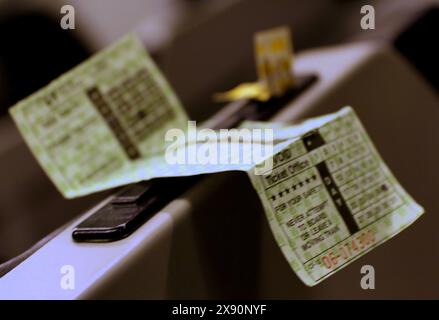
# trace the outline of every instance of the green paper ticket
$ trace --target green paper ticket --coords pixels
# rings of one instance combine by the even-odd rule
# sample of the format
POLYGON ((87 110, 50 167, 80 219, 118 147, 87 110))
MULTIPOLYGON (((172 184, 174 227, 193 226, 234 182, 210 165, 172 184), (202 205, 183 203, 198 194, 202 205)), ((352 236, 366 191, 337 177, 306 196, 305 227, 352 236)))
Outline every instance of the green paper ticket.
POLYGON ((346 107, 336 113, 308 120, 301 124, 293 126, 246 121, 241 127, 255 129, 270 128, 273 132, 271 147, 258 161, 243 162, 239 161, 249 146, 267 147, 267 142, 244 139, 232 142, 211 130, 208 136, 220 138, 216 141, 197 137, 201 130, 195 129, 195 138, 191 138, 188 118, 173 92, 136 37, 130 35, 88 60, 13 107, 10 111, 22 135, 42 167, 63 195, 70 198, 152 178, 184 176, 234 170, 246 171, 261 200, 276 241, 292 268, 307 285, 315 285, 341 268, 399 232, 419 217, 424 211, 400 186, 380 157, 352 108, 346 107), (188 133, 188 140, 182 144, 173 144, 177 155, 181 150, 185 156, 201 150, 233 150, 220 162, 171 163, 168 157, 169 146, 166 137, 173 129, 188 133))

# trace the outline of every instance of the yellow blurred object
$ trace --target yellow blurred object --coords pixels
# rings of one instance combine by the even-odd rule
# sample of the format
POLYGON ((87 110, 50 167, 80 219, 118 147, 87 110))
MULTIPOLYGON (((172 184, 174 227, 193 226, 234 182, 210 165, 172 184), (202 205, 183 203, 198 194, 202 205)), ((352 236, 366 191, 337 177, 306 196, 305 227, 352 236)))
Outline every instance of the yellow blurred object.
POLYGON ((267 101, 273 96, 281 96, 290 88, 294 85, 294 81, 292 69, 293 49, 292 50, 291 36, 289 28, 284 26, 258 32, 254 36, 254 47, 256 64, 259 81, 251 83, 244 83, 226 92, 215 94, 213 98, 215 102, 223 102, 250 99, 261 101, 267 101))
POLYGON ((214 102, 224 102, 241 100, 248 99, 256 100, 261 101, 265 101, 269 100, 271 96, 267 86, 265 84, 258 82, 252 83, 245 83, 241 84, 230 90, 222 93, 216 93, 214 96, 214 102))

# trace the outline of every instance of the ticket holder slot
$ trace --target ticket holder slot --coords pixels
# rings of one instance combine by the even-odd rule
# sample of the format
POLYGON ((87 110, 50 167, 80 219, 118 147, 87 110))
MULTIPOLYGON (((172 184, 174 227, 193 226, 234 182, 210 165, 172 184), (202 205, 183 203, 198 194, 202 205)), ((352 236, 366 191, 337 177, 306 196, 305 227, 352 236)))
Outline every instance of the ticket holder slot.
MULTIPOLYGON (((130 185, 123 188, 114 196, 110 202, 83 221, 73 229, 72 237, 76 242, 108 242, 120 240, 128 236, 171 201, 187 190, 199 180, 201 176, 191 177, 162 178, 130 185)), ((294 86, 283 95, 279 97, 274 97, 265 102, 253 101, 245 101, 237 111, 216 125, 212 126, 213 129, 223 129, 236 127, 244 120, 264 121, 268 119, 312 85, 318 78, 314 75, 305 75, 296 77, 294 86)))
POLYGON ((192 185, 197 180, 196 177, 178 177, 170 179, 154 180, 133 184, 125 187, 118 192, 110 202, 88 218, 79 224, 73 231, 72 235, 74 240, 78 241, 95 242, 104 242, 113 241, 125 238, 145 222, 153 214, 192 185))

